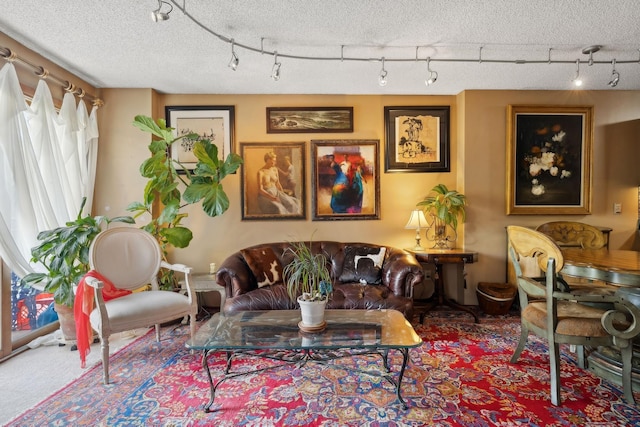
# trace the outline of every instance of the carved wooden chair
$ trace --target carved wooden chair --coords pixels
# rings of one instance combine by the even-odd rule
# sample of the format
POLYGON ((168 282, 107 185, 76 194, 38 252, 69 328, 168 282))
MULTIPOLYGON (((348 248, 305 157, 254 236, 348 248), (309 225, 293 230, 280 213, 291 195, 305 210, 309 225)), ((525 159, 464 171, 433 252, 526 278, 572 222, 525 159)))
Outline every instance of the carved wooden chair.
POLYGON ((109 338, 111 334, 139 328, 155 326, 156 340, 160 342, 160 324, 188 316, 190 317, 190 334, 193 339, 197 310, 197 303, 190 279, 191 268, 178 264, 169 264, 163 261, 159 244, 153 236, 144 230, 132 227, 116 227, 101 232, 91 244, 89 256, 91 268, 110 281, 117 289, 134 291, 150 283, 151 290, 131 293, 125 296, 105 301, 101 290, 105 283, 94 278, 89 278, 86 283, 95 289, 96 308, 90 314, 91 325, 99 334, 101 341, 104 385, 109 383, 109 338), (160 267, 183 273, 187 291, 187 296, 177 292, 159 290, 157 277, 160 267))
MULTIPOLYGON (((608 248, 608 237, 597 228, 591 225, 579 222, 571 221, 553 221, 539 225, 536 230, 548 236, 560 247, 575 247, 585 249, 595 249, 608 248)), ((589 280, 582 278, 578 278, 565 275, 561 275, 560 280, 569 287, 570 290, 575 293, 582 292, 596 292, 611 295, 615 293, 616 288, 603 281, 589 280)))
POLYGON ((593 249, 608 248, 608 240, 602 232, 597 228, 591 225, 579 222, 569 221, 554 221, 539 225, 536 230, 550 237, 559 247, 579 247, 585 249, 593 249))
MULTIPOLYGON (((587 346, 614 346, 620 349, 623 363, 622 380, 625 401, 634 403, 631 374, 633 338, 640 334, 640 309, 621 296, 583 293, 579 295, 563 292, 558 289, 557 273, 562 269, 564 261, 560 248, 548 236, 528 228, 516 226, 507 226, 511 262, 516 272, 521 310, 521 336, 517 347, 511 359, 511 363, 516 363, 526 345, 530 332, 548 341, 550 365, 551 401, 555 405, 561 405, 560 364, 560 344, 578 345, 580 350, 587 346), (522 257, 535 257, 541 270, 545 272, 544 283, 523 275, 518 259, 522 257), (586 305, 593 302, 611 303, 614 309, 608 310, 586 305)), ((584 353, 581 351, 577 361, 580 367, 585 368, 584 353)))

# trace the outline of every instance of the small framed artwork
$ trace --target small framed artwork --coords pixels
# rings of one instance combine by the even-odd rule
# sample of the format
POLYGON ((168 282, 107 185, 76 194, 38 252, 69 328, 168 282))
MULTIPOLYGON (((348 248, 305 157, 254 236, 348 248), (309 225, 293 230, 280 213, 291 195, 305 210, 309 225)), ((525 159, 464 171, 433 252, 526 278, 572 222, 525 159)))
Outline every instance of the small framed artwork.
POLYGON ((285 220, 306 219, 306 212, 305 203, 306 199, 305 186, 306 173, 305 164, 306 157, 305 142, 268 143, 254 142, 242 142, 240 146, 240 154, 244 161, 241 167, 242 215, 242 220, 285 220))
POLYGON ((593 106, 543 106, 509 105, 507 121, 507 214, 591 214, 591 180, 593 133, 593 106))
MULTIPOLYGON (((218 149, 218 158, 224 160, 234 149, 234 106, 165 106, 165 113, 167 126, 174 128, 175 137, 192 133, 196 133, 203 139, 209 139, 218 149)), ((175 168, 179 171, 186 169, 192 170, 198 161, 193 152, 193 140, 186 138, 181 138, 172 144, 170 151, 171 158, 181 165, 175 168)))
POLYGON ((412 106, 410 107, 384 107, 386 143, 385 166, 385 172, 450 172, 450 166, 450 106, 412 106))
POLYGON ((379 177, 380 173, 378 158, 379 140, 311 140, 313 220, 370 220, 379 219, 380 203, 379 177))
POLYGON ((267 115, 267 133, 342 133, 353 132, 353 107, 267 107, 266 111, 267 115))

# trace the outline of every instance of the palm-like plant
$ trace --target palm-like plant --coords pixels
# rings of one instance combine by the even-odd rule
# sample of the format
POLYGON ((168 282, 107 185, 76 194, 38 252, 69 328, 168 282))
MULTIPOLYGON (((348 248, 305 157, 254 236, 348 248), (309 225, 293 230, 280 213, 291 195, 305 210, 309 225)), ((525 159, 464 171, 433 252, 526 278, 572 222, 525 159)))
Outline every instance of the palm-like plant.
POLYGON ((454 230, 457 228, 459 216, 464 222, 466 216, 465 212, 466 200, 466 196, 455 190, 450 190, 443 184, 438 184, 432 188, 428 196, 424 198, 421 202, 418 202, 416 206, 420 207, 428 214, 432 215, 436 218, 440 219, 445 225, 451 225, 454 230))

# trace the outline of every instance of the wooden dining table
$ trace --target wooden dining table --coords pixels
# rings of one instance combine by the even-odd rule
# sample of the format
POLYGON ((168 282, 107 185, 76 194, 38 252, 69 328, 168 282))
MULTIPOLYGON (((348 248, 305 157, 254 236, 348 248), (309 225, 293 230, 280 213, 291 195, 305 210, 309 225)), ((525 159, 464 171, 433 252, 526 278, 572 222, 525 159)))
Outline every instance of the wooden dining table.
POLYGON ((570 247, 572 248, 562 248, 562 252, 564 257, 564 266, 561 273, 571 276, 579 277, 591 280, 600 280, 617 286, 628 287, 635 287, 640 288, 640 252, 629 250, 610 250, 605 248, 599 249, 584 249, 570 247))
MULTIPOLYGON (((562 248, 564 259, 564 267, 560 273, 586 279, 604 281, 619 288, 616 293, 628 300, 633 304, 640 307, 640 252, 629 250, 587 249, 574 248, 562 248)), ((619 351, 611 347, 598 347, 590 352, 587 363, 588 369, 597 375, 621 385, 622 365, 619 351)), ((640 374, 635 367, 632 373, 633 389, 640 392, 640 374)), ((636 355, 640 348, 640 338, 635 338, 634 343, 634 366, 640 365, 640 358, 636 355)))

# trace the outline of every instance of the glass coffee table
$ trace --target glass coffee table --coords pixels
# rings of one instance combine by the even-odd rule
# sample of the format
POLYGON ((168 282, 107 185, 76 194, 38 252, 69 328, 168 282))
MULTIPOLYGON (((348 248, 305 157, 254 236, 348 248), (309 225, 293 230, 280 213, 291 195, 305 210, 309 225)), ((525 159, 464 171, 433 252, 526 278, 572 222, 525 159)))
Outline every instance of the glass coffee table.
POLYGON ((277 368, 289 364, 303 366, 308 362, 327 364, 336 359, 361 355, 373 355, 379 357, 382 365, 380 370, 365 370, 349 369, 341 365, 335 368, 386 378, 394 387, 398 400, 406 410, 406 404, 401 395, 401 385, 410 349, 421 345, 422 341, 401 313, 395 310, 326 310, 326 329, 317 333, 302 333, 297 325, 301 321, 300 310, 249 311, 228 315, 217 313, 198 330, 194 338, 187 342, 187 349, 203 351, 202 365, 210 383, 210 399, 204 408, 207 413, 213 405, 217 388, 227 379, 277 368), (282 362, 262 369, 233 371, 232 363, 235 356, 245 356, 265 358, 282 362), (221 378, 214 382, 208 361, 210 353, 221 352, 226 355, 226 367, 221 378), (389 354, 390 350, 397 350, 402 356, 402 363, 395 374, 391 368, 389 354))

